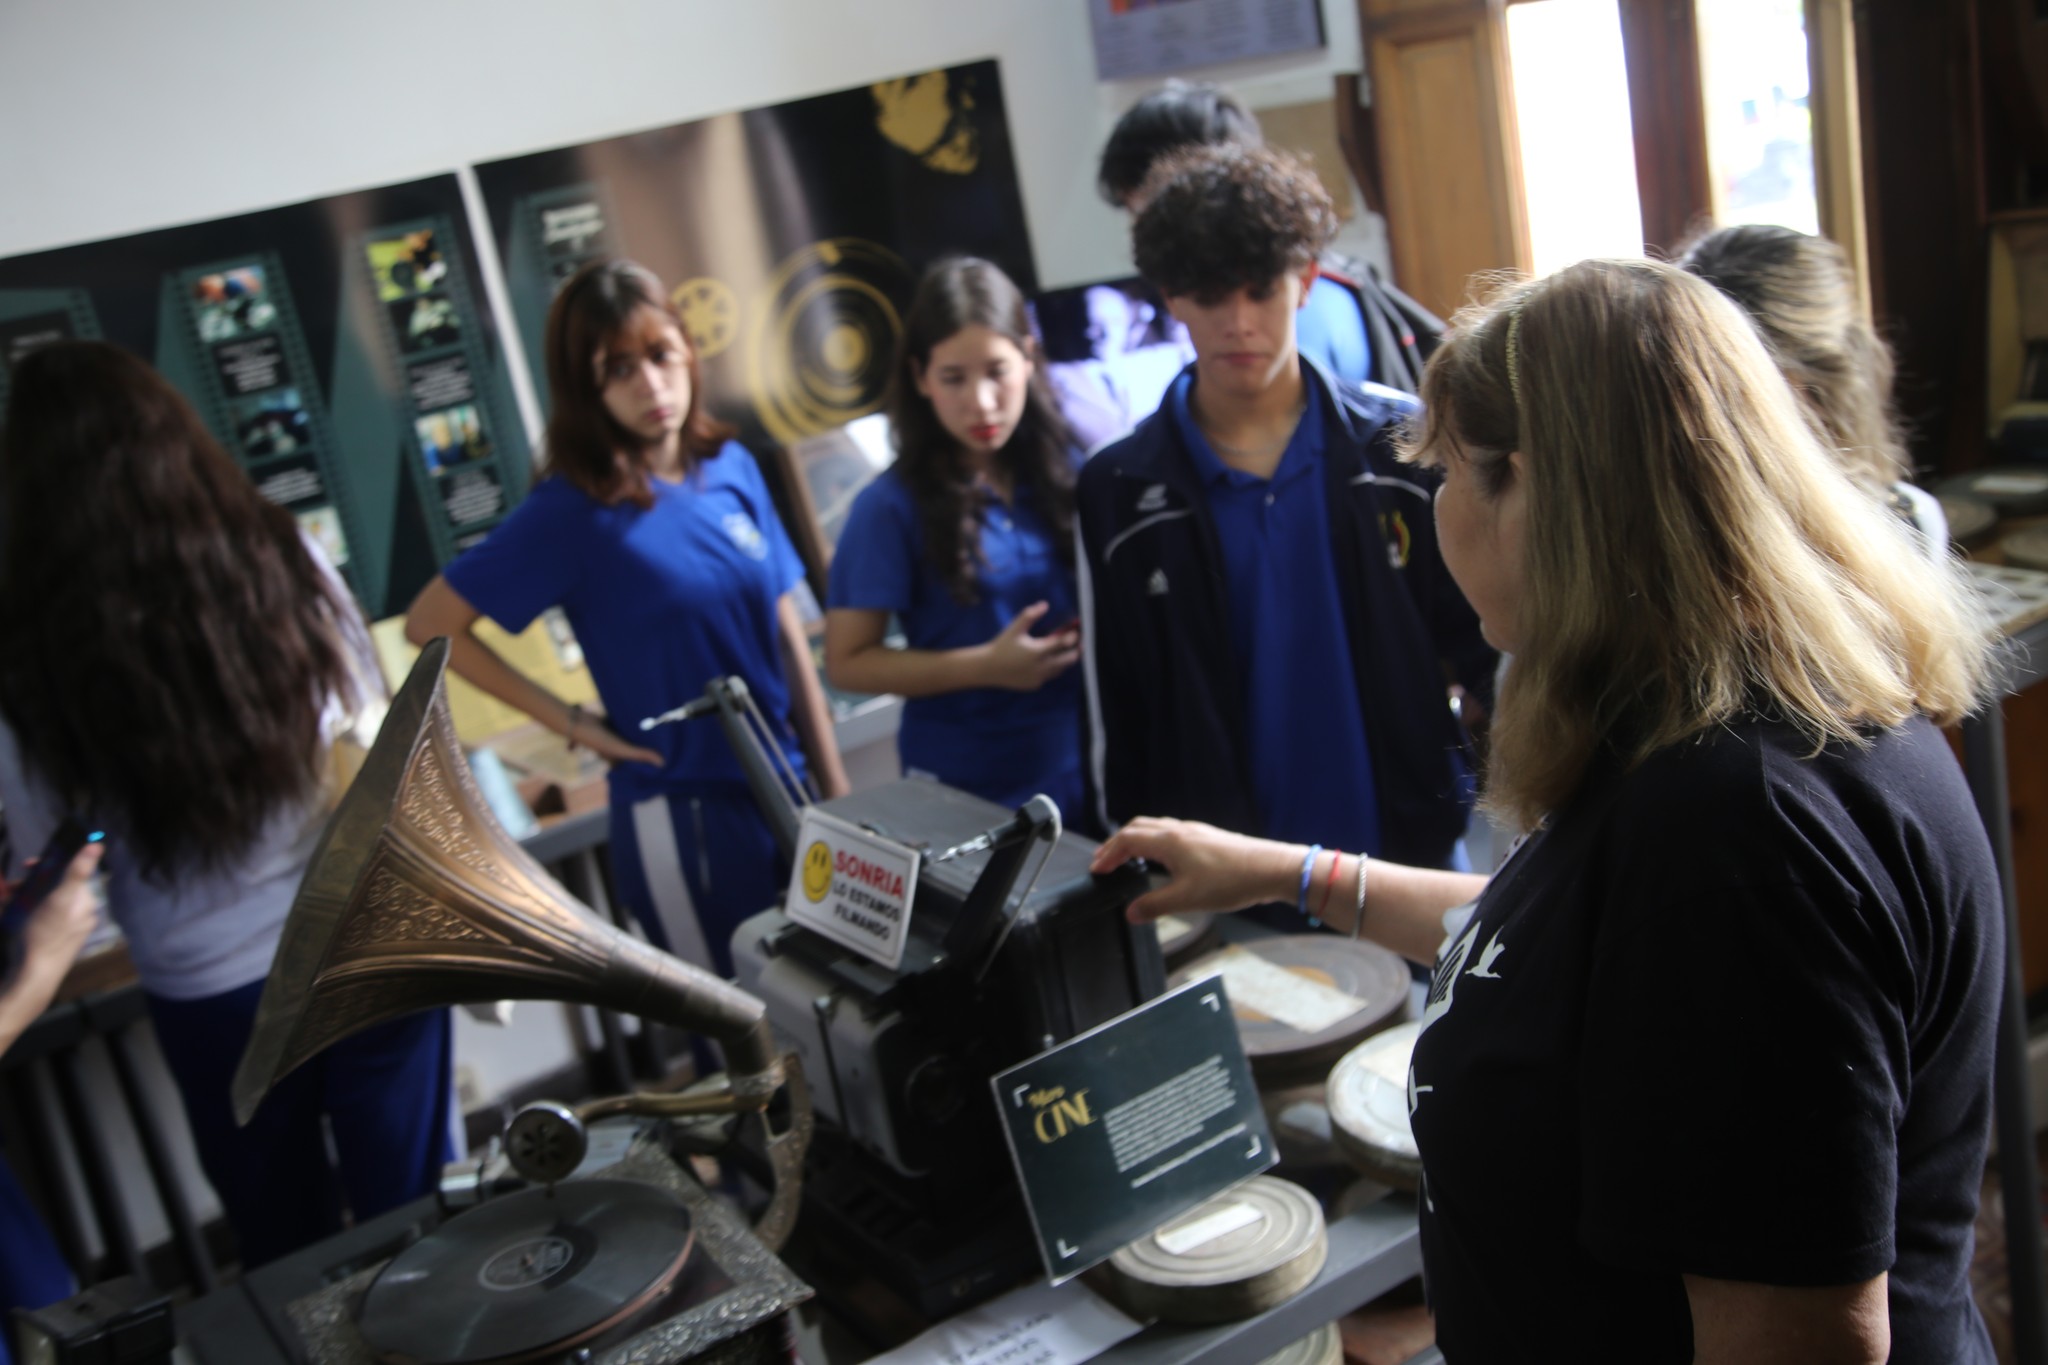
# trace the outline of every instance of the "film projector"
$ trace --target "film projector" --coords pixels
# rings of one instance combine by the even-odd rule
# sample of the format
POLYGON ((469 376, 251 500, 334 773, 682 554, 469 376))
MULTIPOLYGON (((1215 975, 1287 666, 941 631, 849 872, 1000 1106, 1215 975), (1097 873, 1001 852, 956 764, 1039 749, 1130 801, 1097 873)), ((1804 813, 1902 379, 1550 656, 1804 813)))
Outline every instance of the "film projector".
MULTIPOLYGON (((1030 1276, 1039 1266, 1028 1215, 1012 1169, 988 1082, 995 1073, 1127 1012, 1166 989, 1159 933, 1127 922, 1122 910, 1147 884, 1133 866, 1099 877, 1088 870, 1095 843, 1063 832, 1054 803, 1040 796, 1014 812, 932 781, 909 778, 820 803, 818 810, 920 854, 902 959, 891 968, 835 942, 775 907, 743 923, 733 937, 733 961, 740 986, 764 1003, 776 1035, 800 1062, 818 1113, 802 1190, 807 1243, 865 1278, 877 1279, 927 1319, 946 1316, 1030 1276)), ((801 817, 795 779, 774 766, 766 727, 737 679, 717 679, 702 698, 642 725, 716 717, 786 855, 793 858, 801 817)))
POLYGON ((520 1112, 506 1131, 506 1157, 526 1188, 484 1199, 397 1253, 284 1307, 306 1359, 324 1365, 379 1361, 424 1365, 508 1365, 513 1361, 752 1362, 784 1359, 782 1313, 811 1294, 774 1256, 794 1222, 812 1114, 800 1071, 778 1051, 760 1000, 621 931, 570 898, 492 818, 459 746, 441 683, 449 645, 442 639, 428 645, 393 703, 369 757, 330 821, 292 908, 234 1084, 235 1111, 245 1121, 272 1085, 333 1042, 374 1024, 427 1008, 508 998, 554 999, 597 1005, 705 1034, 723 1046, 728 1068, 723 1083, 678 1094, 628 1094, 573 1107, 543 1101, 520 1112), (589 1123, 617 1113, 658 1117, 735 1116, 767 1170, 772 1195, 752 1231, 673 1162, 658 1142, 636 1141, 615 1164, 583 1177, 589 1123))
MULTIPOLYGON (((591 1004, 704 1035, 723 1049, 726 1073, 683 1092, 528 1105, 507 1127, 504 1156, 525 1187, 484 1198, 403 1250, 284 1307, 308 1359, 323 1365, 508 1365, 515 1361, 669 1362, 782 1360, 781 1314, 812 1294, 776 1257, 802 1210, 808 1244, 888 1285, 920 1313, 941 1317, 1031 1275, 1037 1255, 987 1087, 990 1074, 1127 1011, 1165 988, 1157 934, 1126 923, 1121 910, 1145 885, 1135 869, 1097 878, 1086 870, 1093 844, 1064 834, 1049 800, 1010 812, 929 781, 901 781, 821 804, 828 813, 923 852, 905 954, 893 970, 836 945, 771 907, 735 935, 738 987, 648 946, 571 899, 497 824, 468 771, 442 691, 447 642, 432 642, 399 692, 367 761, 330 822, 295 901, 235 1083, 236 1111, 247 1116, 275 1082, 344 1036, 417 1010, 512 997, 591 1004), (681 1121, 694 1133, 731 1134, 718 1155, 756 1179, 768 1199, 752 1230, 646 1137, 607 1168, 585 1160, 594 1121, 626 1114, 681 1121)), ((771 765, 759 714, 737 680, 717 679, 702 698, 655 722, 713 716, 722 725, 786 853, 797 835, 801 789, 771 765)))

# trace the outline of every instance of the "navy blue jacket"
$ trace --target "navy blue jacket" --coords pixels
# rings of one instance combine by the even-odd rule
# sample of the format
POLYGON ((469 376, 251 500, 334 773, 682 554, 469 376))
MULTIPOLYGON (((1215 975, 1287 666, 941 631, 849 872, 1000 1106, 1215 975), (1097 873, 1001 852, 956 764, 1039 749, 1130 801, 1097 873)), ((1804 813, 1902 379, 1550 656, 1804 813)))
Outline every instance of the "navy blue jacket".
MULTIPOLYGON (((1201 481, 1172 415, 1163 406, 1125 438, 1096 454, 1082 470, 1076 493, 1088 709, 1091 814, 1109 826, 1142 814, 1197 819, 1247 833, 1263 833, 1246 755, 1248 727, 1231 637, 1223 562, 1201 481)), ((1339 382, 1319 370, 1324 398, 1325 465, 1331 540, 1379 805, 1384 857, 1424 866, 1444 866, 1465 825, 1470 782, 1466 738, 1447 701, 1447 681, 1455 680, 1490 709, 1497 655, 1481 638, 1477 617, 1446 571, 1438 551, 1432 504, 1437 475, 1397 461, 1392 438, 1398 423, 1418 406, 1408 394, 1339 382)))

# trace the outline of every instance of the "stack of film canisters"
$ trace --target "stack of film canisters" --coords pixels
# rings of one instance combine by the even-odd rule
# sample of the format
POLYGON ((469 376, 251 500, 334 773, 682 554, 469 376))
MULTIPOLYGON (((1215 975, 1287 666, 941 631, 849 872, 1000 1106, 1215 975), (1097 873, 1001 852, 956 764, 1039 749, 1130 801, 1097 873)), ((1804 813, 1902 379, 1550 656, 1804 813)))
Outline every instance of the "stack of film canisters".
POLYGON ((1257 1176, 1115 1252, 1093 1275, 1096 1288, 1131 1316, 1180 1324, 1210 1325, 1247 1319, 1282 1304, 1313 1282, 1327 1259, 1329 1237, 1318 1201, 1297 1185, 1270 1176, 1257 1176))
POLYGON ((1263 1359, 1258 1365, 1344 1365, 1341 1334, 1336 1323, 1332 1322, 1263 1359))
MULTIPOLYGON (((1408 1017, 1411 1011, 1411 978, 1405 961, 1384 948, 1330 934, 1301 934, 1258 938, 1224 948, 1222 952, 1240 951, 1359 1000, 1359 1007, 1326 1027, 1308 1033, 1269 1017, 1246 1018, 1246 1013, 1256 1013, 1253 1002, 1233 997, 1238 1029, 1255 1081, 1263 1092, 1322 1083, 1337 1060, 1366 1037, 1408 1017)), ((1200 957, 1175 971, 1169 982, 1175 987, 1216 973, 1217 954, 1200 957)))
POLYGON ((1326 1090, 1333 1142, 1353 1168, 1376 1181, 1411 1192, 1419 1187, 1422 1172, 1419 1152, 1409 1120, 1408 1075, 1421 1024, 1408 1022, 1377 1034, 1346 1055, 1331 1072, 1326 1090))

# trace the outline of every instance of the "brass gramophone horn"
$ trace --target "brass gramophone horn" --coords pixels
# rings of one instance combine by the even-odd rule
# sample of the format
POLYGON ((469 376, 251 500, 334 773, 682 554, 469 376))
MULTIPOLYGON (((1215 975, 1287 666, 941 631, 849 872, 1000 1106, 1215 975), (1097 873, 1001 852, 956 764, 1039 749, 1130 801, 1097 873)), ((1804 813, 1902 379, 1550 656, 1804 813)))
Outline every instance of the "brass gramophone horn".
MULTIPOLYGON (((426 646, 389 710, 377 740, 322 836, 287 921, 232 1088, 237 1120, 246 1123, 272 1085, 327 1046, 374 1024, 428 1008, 512 998, 553 999, 596 1005, 706 1034, 724 1047, 731 1087, 709 1097, 633 1096, 599 1102, 596 1111, 763 1113, 786 1077, 760 1000, 640 940, 596 916, 562 889, 500 826, 478 790, 457 739, 442 684, 449 642, 438 638, 426 646)), ((774 1247, 787 1232, 811 1114, 791 1058, 791 1117, 782 1135, 767 1134, 777 1189, 759 1232, 774 1247)))

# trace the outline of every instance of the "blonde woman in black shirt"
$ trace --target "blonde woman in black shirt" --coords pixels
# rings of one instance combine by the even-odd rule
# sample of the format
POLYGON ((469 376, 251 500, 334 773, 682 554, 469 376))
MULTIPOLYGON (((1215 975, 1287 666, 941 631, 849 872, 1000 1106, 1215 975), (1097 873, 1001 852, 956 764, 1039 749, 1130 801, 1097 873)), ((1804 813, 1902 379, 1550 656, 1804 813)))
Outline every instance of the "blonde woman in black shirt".
POLYGON ((1659 262, 1586 262, 1467 310, 1428 370, 1413 457, 1445 471, 1436 511, 1444 557, 1495 646, 1514 655, 1498 698, 1487 800, 1530 834, 1491 879, 1322 855, 1189 824, 1138 819, 1102 847, 1098 868, 1143 855, 1174 874, 1132 913, 1241 906, 1335 885, 1324 917, 1437 968, 1410 1079, 1411 1117, 1423 1159, 1423 1257, 1441 1345, 1451 1362, 1583 1357, 1589 1337, 1633 1362, 1990 1362, 1992 1351, 1968 1289, 1971 1229, 1986 1143, 2003 928, 1989 848, 1954 760, 1933 727, 1956 721, 1986 694, 1990 635, 1959 572, 1914 553, 1908 528, 1860 491, 1821 445, 1744 315, 1706 283, 1659 262), (1476 896, 1478 908, 1447 943, 1445 913, 1476 896))

